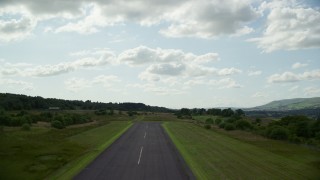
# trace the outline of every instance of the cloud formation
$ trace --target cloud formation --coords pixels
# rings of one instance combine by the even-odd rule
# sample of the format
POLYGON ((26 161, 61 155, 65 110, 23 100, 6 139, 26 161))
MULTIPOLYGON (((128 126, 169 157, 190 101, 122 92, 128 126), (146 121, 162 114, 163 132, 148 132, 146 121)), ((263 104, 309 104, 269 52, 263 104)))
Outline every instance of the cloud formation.
MULTIPOLYGON (((136 0, 130 2, 123 0, 111 0, 107 2, 99 0, 91 1, 87 0, 73 1, 69 0, 63 1, 57 0, 27 1, 19 0, 14 2, 10 1, 2 1, 0 5, 5 8, 10 7, 22 7, 30 14, 30 19, 25 16, 21 19, 29 19, 33 22, 45 21, 56 18, 64 20, 64 24, 54 27, 50 27, 51 31, 56 33, 67 32, 77 32, 81 34, 89 34, 98 32, 101 28, 133 22, 145 26, 150 26, 162 23, 169 23, 168 27, 161 29, 160 33, 169 37, 187 37, 210 38, 216 37, 222 35, 240 35, 249 33, 254 30, 246 25, 254 20, 259 16, 258 12, 253 6, 251 0, 230 0, 220 1, 202 0, 198 1, 190 0, 184 1, 180 0, 172 1, 158 1, 136 0)), ((14 23, 25 24, 29 22, 25 20, 20 22, 11 22, 10 26, 14 26, 14 23)), ((32 23, 27 30, 31 31, 35 28, 36 23, 32 23)), ((20 12, 16 9, 14 13, 20 12)))
POLYGON ((281 74, 274 74, 269 77, 268 78, 268 82, 271 83, 280 83, 295 82, 305 80, 319 80, 320 78, 320 70, 315 70, 311 71, 307 71, 303 73, 297 74, 290 72, 285 72, 281 74))
POLYGON ((198 1, 189 1, 181 6, 176 8, 172 13, 169 13, 167 20, 172 22, 168 28, 160 30, 160 33, 166 36, 171 37, 190 37, 209 38, 213 38, 222 35, 239 35, 248 34, 254 30, 245 25, 257 18, 259 15, 258 11, 253 8, 250 1, 245 0, 241 1, 237 0, 215 1, 205 0, 200 0, 198 1))
POLYGON ((0 74, 4 75, 21 76, 28 76, 39 77, 54 76, 67 73, 84 68, 88 68, 92 67, 103 66, 107 64, 112 64, 115 58, 114 54, 112 52, 105 49, 99 49, 92 51, 85 51, 71 54, 74 56, 78 56, 79 59, 69 62, 62 62, 57 64, 49 65, 42 65, 34 66, 29 64, 22 66, 24 64, 18 64, 4 63, 4 67, 0 68, 0 74))
POLYGON ((34 84, 29 82, 19 80, 9 79, 1 79, 0 77, 0 84, 2 85, 9 86, 13 86, 11 87, 22 89, 24 91, 30 91, 35 89, 34 84))
POLYGON ((286 50, 291 50, 313 48, 320 48, 320 13, 319 9, 314 9, 310 7, 306 7, 302 5, 300 5, 294 1, 272 1, 268 3, 264 2, 261 6, 261 8, 269 13, 267 17, 266 28, 261 37, 251 39, 248 41, 256 42, 259 48, 263 49, 264 52, 270 52, 281 49, 286 50))
POLYGON ((298 63, 294 63, 292 66, 292 69, 296 69, 301 68, 308 66, 309 65, 305 63, 301 63, 297 62, 298 63))
POLYGON ((7 42, 16 41, 24 39, 30 36, 32 33, 37 24, 37 20, 34 19, 24 8, 20 7, 8 7, 6 8, 0 8, 0 41, 7 42), (4 17, 6 18, 1 18, 4 17))
POLYGON ((94 86, 95 85, 100 85, 106 88, 109 88, 116 83, 121 82, 121 81, 117 76, 111 75, 100 75, 91 79, 79 78, 73 78, 67 79, 64 83, 67 90, 74 92, 78 92, 86 88, 89 88, 94 86))

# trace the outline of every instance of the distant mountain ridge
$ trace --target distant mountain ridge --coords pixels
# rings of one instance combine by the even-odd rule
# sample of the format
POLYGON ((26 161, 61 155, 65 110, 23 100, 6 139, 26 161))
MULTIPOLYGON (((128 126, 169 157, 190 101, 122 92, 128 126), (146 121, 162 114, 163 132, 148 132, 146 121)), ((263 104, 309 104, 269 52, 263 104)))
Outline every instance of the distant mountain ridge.
POLYGON ((273 101, 267 104, 260 106, 258 106, 253 108, 249 108, 246 110, 252 110, 271 111, 283 111, 294 110, 313 109, 320 109, 320 97, 314 97, 312 98, 300 98, 288 99, 273 101))

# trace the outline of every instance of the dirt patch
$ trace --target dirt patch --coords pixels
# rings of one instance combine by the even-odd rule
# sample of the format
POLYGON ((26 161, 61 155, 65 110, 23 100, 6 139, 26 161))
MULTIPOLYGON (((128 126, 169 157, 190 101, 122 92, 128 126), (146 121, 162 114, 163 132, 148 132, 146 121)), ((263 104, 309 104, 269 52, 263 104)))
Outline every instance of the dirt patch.
POLYGON ((98 121, 94 121, 90 122, 81 124, 78 124, 67 126, 67 128, 76 128, 88 126, 95 125, 99 123, 98 121))

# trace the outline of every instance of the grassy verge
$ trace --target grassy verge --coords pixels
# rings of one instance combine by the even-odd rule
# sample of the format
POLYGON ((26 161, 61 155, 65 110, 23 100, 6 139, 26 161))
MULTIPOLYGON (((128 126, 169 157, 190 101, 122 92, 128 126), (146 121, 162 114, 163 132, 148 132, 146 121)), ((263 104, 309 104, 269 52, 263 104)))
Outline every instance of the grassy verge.
POLYGON ((252 143, 233 138, 224 134, 216 132, 212 130, 208 130, 190 123, 166 122, 164 126, 169 135, 188 164, 198 179, 316 179, 320 177, 320 170, 316 163, 320 161, 320 153, 309 149, 300 150, 301 146, 294 145, 286 147, 284 143, 277 143, 264 139, 258 142, 252 143), (265 148, 270 142, 274 149, 286 150, 286 153, 271 151, 265 148), (299 157, 308 157, 307 159, 299 157), (291 154, 290 156, 283 154, 291 154))
POLYGON ((70 179, 73 174, 77 172, 98 154, 103 149, 113 142, 122 132, 131 125, 131 122, 111 122, 103 125, 97 124, 86 126, 59 130, 43 127, 32 127, 30 131, 23 131, 18 128, 6 128, 0 132, 0 179, 43 179, 53 172, 57 170, 59 171, 48 178, 53 179, 53 178, 66 179, 70 179))
POLYGON ((68 164, 64 166, 56 172, 48 177, 51 179, 71 179, 83 169, 103 151, 109 146, 125 132, 132 124, 131 122, 113 122, 109 124, 98 128, 93 129, 77 135, 67 138, 73 143, 80 144, 84 146, 89 147, 85 153, 81 156, 72 161, 68 164))

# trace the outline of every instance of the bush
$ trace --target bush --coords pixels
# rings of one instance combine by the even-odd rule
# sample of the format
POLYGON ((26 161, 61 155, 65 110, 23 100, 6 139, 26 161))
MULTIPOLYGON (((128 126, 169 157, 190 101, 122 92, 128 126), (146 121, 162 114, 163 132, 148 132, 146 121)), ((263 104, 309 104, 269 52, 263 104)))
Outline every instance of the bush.
POLYGON ((259 124, 261 123, 261 119, 260 118, 256 118, 255 121, 258 125, 259 124))
POLYGON ((207 124, 205 124, 204 127, 206 129, 211 129, 211 125, 207 124))
POLYGON ((237 119, 235 117, 231 117, 227 119, 226 122, 229 123, 234 123, 237 119))
POLYGON ((219 118, 215 120, 215 124, 218 125, 223 121, 219 118))
POLYGON ((213 122, 214 122, 212 118, 207 118, 209 119, 206 119, 205 123, 208 124, 213 124, 213 122))
POLYGON ((240 121, 236 121, 236 125, 235 126, 236 128, 241 130, 252 129, 252 125, 247 121, 243 120, 238 120, 240 121))
POLYGON ((279 126, 271 126, 273 127, 269 127, 269 129, 267 131, 267 136, 273 139, 284 140, 288 139, 289 135, 289 130, 283 127, 279 126))
POLYGON ((295 135, 293 135, 288 139, 292 142, 297 143, 301 143, 303 140, 295 135))
POLYGON ((235 128, 234 124, 228 123, 226 123, 224 127, 225 130, 230 131, 231 130, 235 130, 235 128))
POLYGON ((30 131, 31 128, 29 124, 28 123, 24 123, 21 128, 22 130, 26 131, 30 131))
POLYGON ((63 124, 61 124, 63 123, 57 120, 55 120, 51 122, 51 126, 55 128, 60 129, 64 128, 63 124))
POLYGON ((223 122, 222 121, 219 125, 219 128, 224 128, 225 127, 225 123, 223 122))

